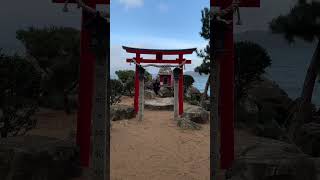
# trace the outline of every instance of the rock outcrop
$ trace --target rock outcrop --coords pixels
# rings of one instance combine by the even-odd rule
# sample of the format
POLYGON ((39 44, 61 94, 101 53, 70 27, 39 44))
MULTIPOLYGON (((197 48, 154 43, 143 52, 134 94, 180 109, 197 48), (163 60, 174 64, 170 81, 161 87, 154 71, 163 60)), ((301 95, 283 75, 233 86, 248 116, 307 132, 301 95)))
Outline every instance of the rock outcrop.
POLYGON ((145 100, 145 108, 151 110, 173 110, 174 108, 174 99, 172 98, 157 98, 153 99, 145 100))
POLYGON ((131 119, 135 117, 135 111, 133 107, 128 105, 119 104, 111 106, 111 111, 110 109, 111 115, 111 120, 114 121, 122 120, 127 119, 131 119))
POLYGON ((65 180, 80 176, 81 174, 81 170, 79 160, 79 154, 77 148, 73 143, 53 138, 38 136, 22 136, 18 137, 13 137, 0 139, 0 180, 33 180, 37 179, 48 180, 65 180))
POLYGON ((199 96, 200 97, 201 96, 201 92, 195 87, 194 86, 190 86, 186 91, 185 93, 185 97, 188 98, 193 98, 191 97, 199 96))
POLYGON ((275 139, 281 139, 283 135, 278 125, 282 125, 286 120, 289 114, 290 106, 293 102, 288 96, 276 83, 269 80, 265 78, 262 78, 262 81, 253 82, 248 90, 248 96, 243 98, 239 101, 239 105, 237 109, 237 123, 244 123, 246 127, 253 129, 260 136, 267 137, 275 139))
POLYGON ((226 179, 231 180, 243 180, 241 179, 250 180, 316 180, 317 172, 315 165, 315 160, 298 150, 296 146, 285 143, 280 141, 272 140, 266 138, 250 136, 245 136, 241 137, 237 137, 236 145, 237 157, 234 162, 233 167, 226 171, 226 179))
POLYGON ((195 106, 191 105, 187 107, 186 107, 184 111, 183 117, 190 120, 190 121, 201 124, 204 124, 209 122, 209 115, 210 115, 208 111, 199 106, 195 106))
POLYGON ((174 92, 172 88, 166 87, 161 87, 158 93, 160 97, 165 98, 169 97, 173 97, 174 96, 174 92))
POLYGON ((145 90, 144 95, 145 95, 145 99, 154 99, 156 96, 155 92, 152 90, 145 90))

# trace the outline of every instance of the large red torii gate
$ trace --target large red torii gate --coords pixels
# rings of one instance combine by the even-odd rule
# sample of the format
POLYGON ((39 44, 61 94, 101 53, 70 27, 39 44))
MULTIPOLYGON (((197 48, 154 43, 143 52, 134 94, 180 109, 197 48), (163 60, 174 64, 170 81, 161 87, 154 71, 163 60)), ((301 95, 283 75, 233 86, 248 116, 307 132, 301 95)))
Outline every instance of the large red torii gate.
MULTIPOLYGON (((91 125, 93 104, 94 80, 94 72, 95 60, 96 58, 94 53, 90 47, 92 37, 91 36, 93 31, 86 27, 93 17, 94 16, 85 10, 82 9, 81 33, 80 58, 80 68, 79 91, 79 106, 77 118, 77 127, 76 142, 80 149, 80 161, 82 166, 87 167, 89 166, 90 154, 90 147, 91 125)), ((101 4, 110 4, 110 0, 83 0, 86 5, 96 10, 96 5, 101 4)), ((77 4, 79 2, 75 0, 52 0, 53 4, 54 3, 62 4, 69 3, 77 4)))
MULTIPOLYGON (((219 162, 215 162, 217 153, 219 153, 214 145, 217 140, 213 130, 219 127, 213 127, 217 124, 211 123, 210 126, 210 152, 211 180, 216 175, 214 171, 217 167, 221 166, 222 169, 226 169, 231 167, 235 156, 234 147, 234 120, 236 115, 235 112, 235 77, 234 46, 233 9, 226 15, 224 20, 228 21, 231 23, 223 25, 215 23, 215 19, 211 17, 210 25, 210 43, 211 73, 214 73, 213 69, 214 65, 213 64, 215 60, 219 69, 218 80, 219 84, 218 113, 220 124, 220 152, 221 156, 219 162)), ((214 13, 214 7, 220 7, 223 11, 233 6, 236 0, 210 0, 211 13, 214 13)), ((260 7, 260 0, 237 0, 238 7, 260 7)), ((216 118, 211 112, 211 120, 216 118)), ((211 84, 210 89, 215 88, 212 82, 211 84)))
MULTIPOLYGON (((187 54, 192 54, 196 49, 197 48, 185 49, 152 49, 146 49, 129 47, 123 46, 123 49, 128 53, 133 53, 137 55, 133 58, 128 58, 126 61, 129 63, 133 62, 133 60, 135 60, 137 64, 145 63, 164 64, 181 64, 179 65, 187 64, 191 64, 191 60, 184 59, 183 56, 187 54), (163 55, 176 55, 179 57, 174 60, 163 59, 163 55), (141 57, 142 54, 155 55, 156 55, 156 59, 145 59, 141 57)), ((139 76, 139 72, 138 65, 136 65, 135 78, 135 91, 134 104, 135 112, 138 113, 139 107, 139 76)), ((179 103, 179 115, 182 115, 183 111, 184 92, 183 87, 183 70, 179 75, 179 91, 178 95, 179 103)))

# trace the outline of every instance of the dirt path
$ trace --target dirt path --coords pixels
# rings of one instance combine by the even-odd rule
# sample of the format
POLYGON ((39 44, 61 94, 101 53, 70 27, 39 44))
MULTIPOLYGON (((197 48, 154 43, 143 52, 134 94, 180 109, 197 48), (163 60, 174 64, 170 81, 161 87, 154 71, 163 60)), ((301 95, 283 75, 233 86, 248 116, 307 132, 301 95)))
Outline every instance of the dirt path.
MULTIPOLYGON (((150 111, 146 110, 143 122, 139 122, 135 119, 113 122, 111 133, 111 180, 193 180, 209 180, 209 125, 203 125, 201 130, 183 130, 177 127, 176 123, 173 119, 173 112, 167 111, 150 111)), ((75 128, 75 114, 67 116, 61 111, 43 110, 38 114, 39 122, 38 127, 29 133, 55 137, 63 139, 67 139, 70 133, 71 129, 75 128)), ((132 102, 130 99, 122 102, 128 104, 132 102)), ((77 178, 82 180, 86 178, 77 178)))

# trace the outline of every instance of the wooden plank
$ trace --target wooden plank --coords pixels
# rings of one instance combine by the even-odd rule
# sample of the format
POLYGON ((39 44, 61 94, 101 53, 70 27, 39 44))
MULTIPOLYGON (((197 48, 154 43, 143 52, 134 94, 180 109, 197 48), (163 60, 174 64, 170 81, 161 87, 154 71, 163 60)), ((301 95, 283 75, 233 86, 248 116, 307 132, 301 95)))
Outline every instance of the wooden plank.
MULTIPOLYGON (((93 2, 95 4, 110 4, 110 0, 86 0, 83 2, 91 2, 89 3, 93 2)), ((66 0, 52 0, 53 3, 65 3, 66 0)), ((77 3, 77 1, 75 0, 69 0, 69 3, 77 3)))
MULTIPOLYGON (((220 164, 220 155, 219 148, 220 150, 219 133, 219 119, 220 121, 219 112, 218 106, 219 104, 219 86, 220 88, 219 79, 219 69, 218 67, 219 65, 216 60, 217 58, 217 54, 215 54, 216 46, 214 39, 215 39, 215 35, 213 26, 211 26, 210 29, 210 35, 211 33, 210 40, 211 38, 210 45, 210 81, 210 117, 210 180, 217 180, 218 178, 218 174, 221 173, 220 164)), ((213 24, 213 22, 211 19, 211 23, 213 24)))
MULTIPOLYGON (((240 5, 240 7, 260 7, 260 0, 241 0, 240 5)), ((224 0, 210 0, 211 7, 212 6, 221 6, 223 2, 222 1, 224 0)))
MULTIPOLYGON (((177 60, 165 60, 149 59, 142 59, 141 58, 140 63, 158 63, 162 64, 160 63, 165 64, 179 64, 181 63, 177 60)), ((129 58, 125 61, 129 63, 132 62, 132 59, 129 58)), ((186 60, 186 64, 191 64, 191 60, 186 60)))
MULTIPOLYGON (((110 78, 110 23, 106 21, 101 18, 95 28, 105 26, 105 28, 102 28, 102 32, 97 32, 98 35, 95 40, 96 44, 96 52, 95 75, 95 89, 94 110, 92 128, 93 141, 92 162, 92 169, 93 173, 92 180, 110 180, 110 97, 111 93, 110 78)), ((110 8, 109 6, 106 8, 110 8)))
POLYGON ((188 54, 192 54, 196 49, 197 48, 183 49, 149 49, 135 48, 123 46, 123 49, 127 50, 126 51, 126 52, 131 53, 148 54, 154 54, 171 55, 188 54))

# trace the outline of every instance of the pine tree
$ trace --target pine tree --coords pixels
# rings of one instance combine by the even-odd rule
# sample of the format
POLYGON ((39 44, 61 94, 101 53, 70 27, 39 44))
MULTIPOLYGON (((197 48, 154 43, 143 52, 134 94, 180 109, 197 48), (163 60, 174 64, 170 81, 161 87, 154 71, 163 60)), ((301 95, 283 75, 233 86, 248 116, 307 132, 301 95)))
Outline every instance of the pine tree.
POLYGON ((301 97, 301 103, 303 106, 311 103, 315 82, 319 71, 320 63, 320 2, 314 2, 308 3, 304 0, 300 0, 296 5, 287 15, 282 15, 272 20, 270 24, 270 27, 273 33, 283 34, 285 38, 290 43, 294 42, 295 38, 299 38, 304 40, 308 42, 312 42, 316 41, 317 45, 312 59, 309 65, 300 97, 301 97))

